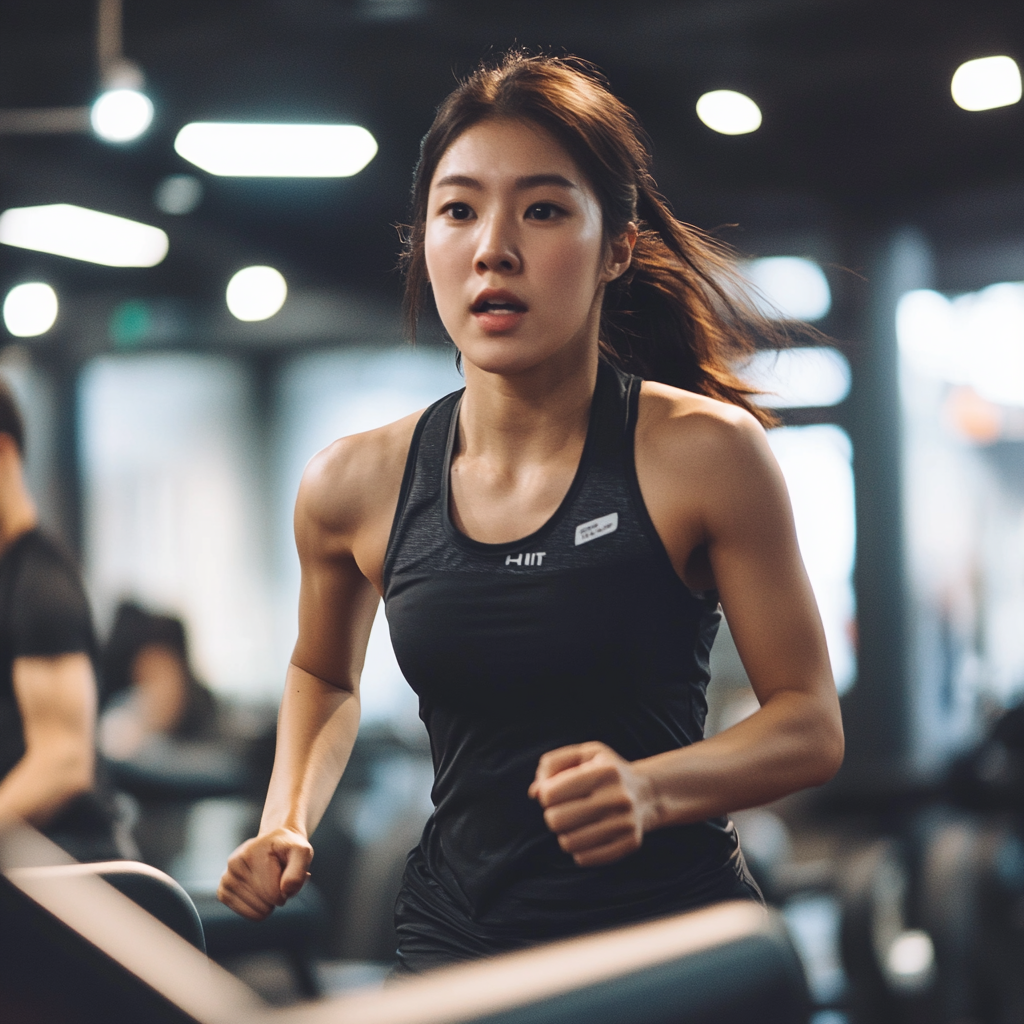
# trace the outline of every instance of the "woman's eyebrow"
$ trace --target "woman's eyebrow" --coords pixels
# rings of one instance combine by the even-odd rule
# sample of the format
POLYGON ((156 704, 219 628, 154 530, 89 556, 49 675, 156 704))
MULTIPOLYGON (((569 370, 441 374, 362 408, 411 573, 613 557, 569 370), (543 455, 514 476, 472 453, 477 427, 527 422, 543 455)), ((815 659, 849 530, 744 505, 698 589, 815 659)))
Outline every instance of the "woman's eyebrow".
POLYGON ((483 186, 480 181, 467 175, 457 174, 451 174, 440 179, 436 182, 434 187, 457 186, 479 190, 483 190, 483 186))
MULTIPOLYGON (((513 185, 518 192, 541 186, 553 186, 568 189, 578 189, 577 184, 557 173, 542 173, 517 178, 513 185)), ((434 188, 454 186, 478 190, 483 190, 484 186, 479 180, 470 176, 461 174, 450 174, 440 179, 435 183, 434 188)))
POLYGON ((574 182, 557 173, 544 173, 516 178, 515 186, 517 190, 526 190, 540 186, 553 186, 568 189, 574 189, 578 187, 574 182))

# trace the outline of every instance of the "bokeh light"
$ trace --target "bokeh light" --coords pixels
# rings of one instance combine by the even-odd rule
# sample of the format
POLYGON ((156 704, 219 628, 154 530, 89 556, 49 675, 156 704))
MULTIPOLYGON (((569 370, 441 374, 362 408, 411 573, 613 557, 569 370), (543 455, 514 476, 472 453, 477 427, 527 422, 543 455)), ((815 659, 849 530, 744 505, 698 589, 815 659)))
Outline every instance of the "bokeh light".
POLYGON ((280 272, 270 266, 250 266, 239 271, 230 279, 226 292, 226 302, 232 315, 242 321, 258 321, 270 318, 280 310, 287 296, 287 284, 280 272))
POLYGON ((730 90, 716 90, 703 94, 696 103, 696 111, 699 118, 706 126, 719 133, 729 135, 747 134, 757 130, 761 126, 762 118, 761 112, 756 102, 744 94, 730 90))
POLYGON ((151 124, 154 111, 152 102, 146 95, 134 89, 120 88, 106 91, 92 104, 91 121, 95 133, 106 141, 120 143, 134 140, 143 134, 151 124))
POLYGON ((4 323, 9 333, 16 337, 33 337, 41 335, 50 330, 56 320, 58 312, 58 301, 56 293, 50 285, 40 282, 31 282, 17 285, 8 292, 3 305, 3 315, 4 323))
POLYGON ((951 93, 956 104, 964 110, 979 111, 1011 105, 1020 101, 1022 94, 1022 83, 1018 64, 1009 56, 993 56, 969 61, 961 65, 954 74, 951 83, 951 93))

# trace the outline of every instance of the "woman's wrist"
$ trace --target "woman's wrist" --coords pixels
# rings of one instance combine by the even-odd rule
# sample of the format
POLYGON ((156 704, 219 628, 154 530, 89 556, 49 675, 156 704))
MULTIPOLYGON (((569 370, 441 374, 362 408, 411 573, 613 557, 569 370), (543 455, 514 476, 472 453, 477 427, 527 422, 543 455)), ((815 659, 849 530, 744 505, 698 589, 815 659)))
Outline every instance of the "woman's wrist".
POLYGON ((641 827, 645 834, 663 827, 667 824, 665 803, 655 767, 651 764, 652 758, 646 758, 631 762, 630 769, 636 785, 637 802, 639 806, 641 827))

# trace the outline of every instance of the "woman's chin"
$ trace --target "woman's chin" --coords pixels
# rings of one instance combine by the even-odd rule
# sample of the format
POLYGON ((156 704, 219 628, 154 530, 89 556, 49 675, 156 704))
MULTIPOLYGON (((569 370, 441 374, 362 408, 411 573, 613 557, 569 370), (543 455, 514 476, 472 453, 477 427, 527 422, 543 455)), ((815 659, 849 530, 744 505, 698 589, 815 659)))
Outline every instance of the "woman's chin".
POLYGON ((505 376, 514 376, 535 370, 547 361, 547 355, 519 347, 510 345, 503 351, 494 350, 484 351, 475 347, 472 352, 463 349, 463 366, 470 366, 484 373, 505 376))
POLYGON ((464 366, 471 366, 484 373, 503 375, 517 375, 540 369, 545 366, 564 365, 567 361, 574 364, 580 356, 570 355, 569 349, 578 349, 575 345, 559 345, 547 346, 538 344, 536 338, 527 339, 514 335, 492 335, 487 337, 467 339, 457 345, 461 353, 464 366))

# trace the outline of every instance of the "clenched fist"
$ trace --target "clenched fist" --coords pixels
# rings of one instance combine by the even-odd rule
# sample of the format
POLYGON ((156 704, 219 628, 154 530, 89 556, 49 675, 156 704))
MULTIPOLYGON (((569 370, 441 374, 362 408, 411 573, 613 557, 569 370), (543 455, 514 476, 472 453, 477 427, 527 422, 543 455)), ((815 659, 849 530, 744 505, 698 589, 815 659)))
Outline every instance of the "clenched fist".
POLYGON ((653 827, 656 818, 653 789, 649 781, 628 762, 605 744, 596 741, 559 748, 540 757, 535 778, 527 793, 544 808, 545 823, 558 838, 559 844, 581 866, 593 866, 611 863, 639 849, 646 831, 653 827))
POLYGON ((265 919, 275 907, 281 906, 301 889, 309 875, 308 867, 313 857, 313 850, 307 839, 300 833, 289 829, 279 828, 242 843, 232 854, 218 888, 217 896, 220 901, 242 916, 257 921, 265 919))

